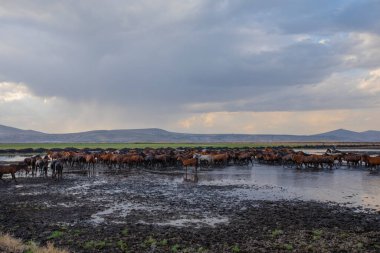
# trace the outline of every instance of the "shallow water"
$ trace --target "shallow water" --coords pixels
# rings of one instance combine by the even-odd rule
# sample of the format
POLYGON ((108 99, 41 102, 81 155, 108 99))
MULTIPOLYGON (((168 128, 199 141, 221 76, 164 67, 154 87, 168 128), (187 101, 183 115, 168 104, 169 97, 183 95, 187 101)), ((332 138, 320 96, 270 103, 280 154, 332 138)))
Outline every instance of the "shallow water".
MULTIPOLYGON (((356 206, 368 207, 373 209, 380 210, 380 174, 372 174, 364 169, 349 169, 345 167, 332 170, 297 170, 293 168, 285 168, 278 166, 256 164, 252 167, 232 167, 217 169, 210 171, 199 171, 197 184, 202 185, 226 186, 231 185, 243 187, 232 190, 230 194, 237 196, 242 199, 256 199, 260 200, 267 199, 271 200, 284 199, 295 199, 325 201, 329 201, 356 206)), ((181 177, 176 179, 180 181, 181 177)))
POLYGON ((22 161, 27 157, 29 156, 25 155, 5 155, 1 156, 0 154, 0 162, 20 162, 22 161))
MULTIPOLYGON (((341 148, 337 149, 342 152, 349 153, 365 153, 376 154, 380 154, 380 149, 339 149, 341 148)), ((326 149, 294 149, 296 152, 301 151, 310 154, 323 154, 328 150, 326 149)))
POLYGON ((144 224, 153 224, 161 226, 168 226, 181 227, 192 226, 198 228, 204 226, 209 226, 214 227, 218 224, 223 224, 228 223, 228 218, 226 217, 208 217, 202 218, 196 219, 198 218, 194 218, 180 217, 182 218, 167 221, 165 222, 161 222, 149 223, 144 221, 140 221, 137 223, 144 224))

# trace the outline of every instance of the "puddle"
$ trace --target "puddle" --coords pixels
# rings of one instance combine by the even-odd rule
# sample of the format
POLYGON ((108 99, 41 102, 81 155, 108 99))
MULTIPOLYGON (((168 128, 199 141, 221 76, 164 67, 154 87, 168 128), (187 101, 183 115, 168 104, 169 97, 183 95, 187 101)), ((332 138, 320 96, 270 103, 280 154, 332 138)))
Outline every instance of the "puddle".
POLYGON ((190 227, 199 228, 206 226, 214 227, 219 224, 224 224, 228 223, 229 219, 226 217, 206 217, 204 218, 198 218, 200 219, 194 218, 182 218, 173 220, 169 220, 165 222, 161 222, 151 223, 143 221, 140 221, 137 223, 142 224, 164 226, 185 227, 192 226, 190 227))
MULTIPOLYGON (((97 225, 101 224, 101 223, 105 222, 105 217, 108 216, 112 216, 112 219, 117 218, 121 218, 125 217, 131 212, 135 210, 142 210, 146 211, 161 210, 161 211, 165 210, 165 208, 158 206, 152 207, 140 204, 138 204, 127 202, 124 202, 120 203, 115 203, 110 207, 106 208, 105 210, 94 213, 91 217, 90 223, 97 225)), ((122 223, 122 221, 118 220, 117 223, 122 223)))
POLYGON ((100 180, 98 180, 91 182, 82 183, 82 184, 70 187, 67 188, 66 191, 71 193, 72 194, 81 194, 86 191, 93 187, 103 185, 108 183, 108 181, 104 179, 100 180))
POLYGON ((41 203, 46 207, 50 208, 53 207, 57 207, 70 208, 83 206, 82 204, 75 202, 68 202, 54 203, 45 201, 41 203))

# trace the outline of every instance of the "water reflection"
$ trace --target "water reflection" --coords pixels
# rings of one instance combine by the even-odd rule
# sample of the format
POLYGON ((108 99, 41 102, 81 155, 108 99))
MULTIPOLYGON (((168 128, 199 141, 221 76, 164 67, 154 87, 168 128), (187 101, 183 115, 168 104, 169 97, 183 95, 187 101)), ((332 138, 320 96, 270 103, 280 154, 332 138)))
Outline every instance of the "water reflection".
POLYGON ((361 206, 368 207, 380 210, 380 174, 370 174, 366 169, 358 169, 310 170, 299 170, 278 166, 260 165, 256 165, 250 168, 238 167, 230 167, 223 169, 216 169, 209 171, 203 171, 199 173, 198 185, 221 185, 250 186, 256 190, 237 189, 239 195, 249 199, 266 199, 298 198, 306 200, 331 201, 348 204, 354 206, 361 206), (265 191, 258 193, 260 187, 264 187, 265 191), (272 189, 267 192, 268 187, 272 189))
POLYGON ((187 182, 196 183, 199 181, 198 172, 198 170, 197 169, 189 170, 187 169, 184 174, 183 178, 183 182, 187 182))
POLYGON ((7 155, 5 156, 0 156, 0 161, 3 162, 20 162, 22 161, 27 157, 29 156, 25 155, 7 155))

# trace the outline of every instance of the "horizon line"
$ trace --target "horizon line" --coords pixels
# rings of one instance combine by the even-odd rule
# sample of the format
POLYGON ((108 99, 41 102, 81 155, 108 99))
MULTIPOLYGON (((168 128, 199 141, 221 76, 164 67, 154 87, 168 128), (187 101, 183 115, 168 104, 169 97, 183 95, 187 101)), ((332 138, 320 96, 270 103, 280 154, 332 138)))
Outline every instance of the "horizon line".
POLYGON ((0 126, 11 128, 24 131, 32 131, 37 132, 43 134, 56 135, 75 134, 92 132, 101 131, 120 131, 147 130, 158 130, 165 131, 171 133, 183 134, 204 135, 267 135, 280 136, 278 135, 287 136, 311 136, 315 135, 328 133, 336 131, 347 131, 355 133, 363 133, 371 131, 380 131, 380 130, 375 130, 355 131, 343 128, 341 128, 330 130, 325 132, 321 132, 310 134, 292 134, 270 133, 204 133, 184 132, 180 132, 168 130, 161 128, 156 127, 136 128, 126 128, 104 129, 97 129, 72 132, 54 133, 41 131, 32 129, 24 129, 17 127, 6 125, 0 124, 0 126))

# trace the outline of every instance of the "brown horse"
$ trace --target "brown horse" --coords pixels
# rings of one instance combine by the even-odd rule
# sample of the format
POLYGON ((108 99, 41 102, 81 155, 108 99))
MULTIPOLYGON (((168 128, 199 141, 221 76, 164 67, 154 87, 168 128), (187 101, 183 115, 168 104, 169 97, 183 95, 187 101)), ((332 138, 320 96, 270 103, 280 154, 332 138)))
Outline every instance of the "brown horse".
POLYGON ((226 153, 222 154, 218 154, 212 155, 212 161, 213 161, 215 165, 228 165, 228 163, 229 155, 226 153))
POLYGON ((348 167, 349 166, 358 166, 360 161, 361 161, 362 157, 361 155, 356 154, 352 154, 348 153, 350 154, 345 154, 343 158, 346 162, 348 167))
POLYGON ((185 179, 187 182, 188 174, 188 166, 191 166, 195 168, 195 173, 197 174, 198 163, 198 159, 197 158, 193 158, 187 159, 182 157, 178 157, 177 161, 181 161, 182 165, 184 166, 186 171, 185 175, 185 179))
POLYGON ((85 161, 87 165, 87 167, 90 171, 91 167, 93 171, 94 169, 95 171, 95 165, 97 161, 97 157, 96 159, 95 155, 91 154, 87 154, 89 155, 85 155, 85 161))
POLYGON ((4 181, 2 178, 3 175, 6 174, 10 174, 12 175, 12 179, 17 183, 16 176, 15 178, 15 173, 21 170, 23 170, 27 171, 28 169, 28 165, 24 163, 20 163, 18 164, 4 165, 0 165, 0 180, 4 181))
POLYGON ((376 167, 380 166, 380 156, 376 156, 378 157, 368 157, 368 166, 369 166, 371 170, 376 169, 376 167))

